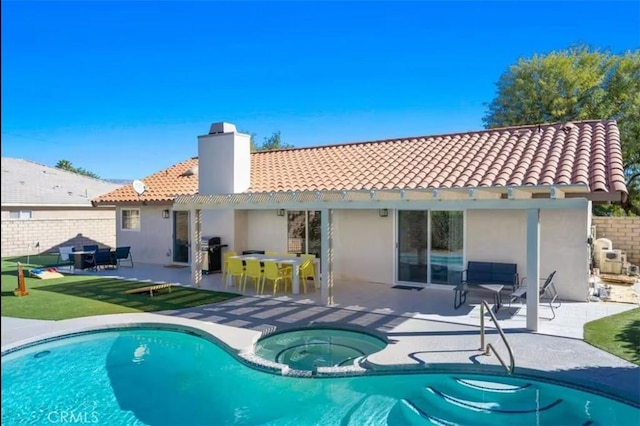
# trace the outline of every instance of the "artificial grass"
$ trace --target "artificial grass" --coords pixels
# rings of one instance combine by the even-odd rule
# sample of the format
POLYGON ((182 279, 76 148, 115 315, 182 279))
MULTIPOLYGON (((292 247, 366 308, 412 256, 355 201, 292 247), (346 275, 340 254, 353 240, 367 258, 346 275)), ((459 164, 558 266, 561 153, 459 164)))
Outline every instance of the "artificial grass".
POLYGON ((44 268, 54 266, 57 259, 56 255, 30 256, 28 265, 26 257, 1 259, 1 314, 5 316, 34 319, 57 320, 94 315, 122 313, 152 312, 185 308, 222 302, 241 295, 237 294, 176 286, 172 287, 170 292, 166 290, 160 290, 151 297, 148 292, 135 294, 125 294, 126 290, 149 286, 155 283, 101 277, 97 276, 67 275, 62 278, 43 280, 29 277, 28 270, 32 268, 44 268), (22 297, 15 296, 13 291, 17 286, 17 261, 22 262, 26 286, 30 295, 22 297))
POLYGON ((636 308, 631 310, 589 322, 584 325, 584 341, 598 348, 613 354, 630 362, 640 365, 640 308, 636 308))

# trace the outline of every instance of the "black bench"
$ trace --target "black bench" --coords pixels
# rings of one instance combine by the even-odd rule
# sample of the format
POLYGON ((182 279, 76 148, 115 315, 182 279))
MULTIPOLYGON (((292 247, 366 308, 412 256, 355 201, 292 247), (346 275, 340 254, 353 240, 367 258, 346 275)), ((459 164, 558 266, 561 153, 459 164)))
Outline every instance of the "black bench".
POLYGON ((469 261, 467 269, 463 271, 461 283, 455 288, 454 305, 454 309, 457 309, 466 302, 467 293, 478 291, 485 292, 489 291, 493 293, 496 312, 501 307, 501 290, 506 289, 512 292, 519 286, 519 277, 516 264, 508 263, 469 261))

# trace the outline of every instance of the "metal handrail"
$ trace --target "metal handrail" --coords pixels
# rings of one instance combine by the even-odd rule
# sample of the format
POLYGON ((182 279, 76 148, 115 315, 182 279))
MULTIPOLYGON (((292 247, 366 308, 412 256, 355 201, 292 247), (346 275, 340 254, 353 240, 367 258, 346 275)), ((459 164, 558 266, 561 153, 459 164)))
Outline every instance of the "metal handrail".
POLYGON ((511 347, 491 308, 485 300, 483 300, 481 306, 481 346, 480 350, 484 351, 486 355, 490 355, 490 350, 495 355, 505 369, 507 370, 508 374, 512 374, 515 367, 515 362, 513 352, 511 347), (507 348, 510 360, 509 367, 506 364, 496 351, 494 346, 489 343, 485 344, 485 335, 484 314, 485 308, 489 312, 491 319, 492 319, 501 338, 507 348))

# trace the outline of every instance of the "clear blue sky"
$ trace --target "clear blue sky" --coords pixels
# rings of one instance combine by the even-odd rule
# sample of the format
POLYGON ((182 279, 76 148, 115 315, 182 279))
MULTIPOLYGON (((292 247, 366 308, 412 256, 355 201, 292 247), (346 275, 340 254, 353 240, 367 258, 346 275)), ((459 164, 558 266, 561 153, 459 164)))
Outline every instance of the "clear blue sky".
POLYGON ((86 1, 62 2, 2 1, 2 155, 53 165, 62 158, 107 178, 141 178, 197 154, 197 136, 208 132, 210 122, 227 121, 256 134, 258 141, 280 129, 284 141, 301 146, 482 129, 483 104, 495 96, 495 81, 519 57, 561 49, 580 42, 618 52, 640 47, 640 1, 466 2, 315 2, 113 1, 86 1))

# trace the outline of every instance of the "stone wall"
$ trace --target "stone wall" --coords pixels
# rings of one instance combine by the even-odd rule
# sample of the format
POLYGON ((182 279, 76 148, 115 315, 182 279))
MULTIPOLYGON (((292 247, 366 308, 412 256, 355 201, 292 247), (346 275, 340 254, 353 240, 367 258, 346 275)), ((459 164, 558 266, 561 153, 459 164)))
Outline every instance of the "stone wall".
POLYGON ((593 216, 592 223, 596 228, 596 238, 606 238, 612 241, 613 248, 623 250, 627 255, 627 261, 636 265, 640 265, 640 217, 599 217, 593 216))

